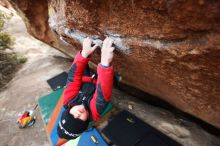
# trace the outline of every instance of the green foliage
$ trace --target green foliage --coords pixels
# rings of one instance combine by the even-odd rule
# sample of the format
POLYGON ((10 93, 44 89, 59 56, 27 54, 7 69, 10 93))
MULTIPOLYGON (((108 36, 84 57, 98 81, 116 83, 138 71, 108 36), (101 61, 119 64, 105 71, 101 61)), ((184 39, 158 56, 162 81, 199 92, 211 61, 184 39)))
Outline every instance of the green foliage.
POLYGON ((24 57, 20 55, 18 55, 14 53, 6 53, 2 50, 0 50, 0 90, 1 92, 1 88, 5 86, 12 78, 15 72, 18 70, 19 66, 27 61, 27 58, 24 57))
POLYGON ((5 14, 1 12, 0 13, 0 30, 1 32, 5 23, 5 19, 6 20, 10 19, 10 16, 5 14))
POLYGON ((8 33, 2 32, 5 22, 5 20, 9 19, 10 17, 1 12, 0 13, 0 49, 9 48, 14 44, 15 39, 10 35, 8 33))
POLYGON ((21 56, 17 55, 17 60, 19 64, 22 64, 26 62, 27 60, 27 58, 21 55, 19 55, 21 56))
POLYGON ((27 59, 21 55, 19 55, 15 53, 11 50, 12 51, 6 51, 6 48, 11 48, 11 47, 14 43, 15 39, 9 34, 5 32, 3 32, 3 28, 6 20, 8 20, 10 17, 6 15, 4 15, 1 11, 0 14, 0 92, 4 86, 11 80, 15 72, 18 70, 19 66, 27 61, 27 59), (10 52, 12 53, 9 53, 10 52))
POLYGON ((0 49, 5 48, 10 48, 14 43, 14 38, 10 35, 8 33, 2 32, 0 34, 0 49))
POLYGON ((0 12, 0 30, 1 32, 4 25, 5 21, 5 15, 4 17, 3 13, 0 12))

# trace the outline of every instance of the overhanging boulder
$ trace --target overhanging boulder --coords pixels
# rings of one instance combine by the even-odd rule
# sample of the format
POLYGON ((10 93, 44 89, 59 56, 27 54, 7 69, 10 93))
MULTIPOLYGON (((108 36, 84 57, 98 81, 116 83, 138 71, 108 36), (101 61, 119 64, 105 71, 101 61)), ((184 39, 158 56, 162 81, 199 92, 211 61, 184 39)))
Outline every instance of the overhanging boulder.
MULTIPOLYGON (((198 1, 190 0, 185 1, 181 0, 172 1, 162 0, 153 1, 149 0, 133 0, 129 1, 125 0, 107 0, 103 1, 99 0, 49 0, 11 0, 13 6, 25 20, 29 33, 41 40, 57 48, 70 56, 74 55, 75 49, 81 49, 80 42, 87 36, 92 37, 97 43, 101 43, 105 36, 109 36, 115 39, 115 43, 117 48, 114 59, 115 71, 122 76, 122 82, 152 94, 158 96, 183 111, 191 114, 219 128, 220 128, 220 27, 220 1, 216 1, 202 0, 198 1)), ((97 64, 100 60, 100 54, 98 50, 91 60, 97 64)))

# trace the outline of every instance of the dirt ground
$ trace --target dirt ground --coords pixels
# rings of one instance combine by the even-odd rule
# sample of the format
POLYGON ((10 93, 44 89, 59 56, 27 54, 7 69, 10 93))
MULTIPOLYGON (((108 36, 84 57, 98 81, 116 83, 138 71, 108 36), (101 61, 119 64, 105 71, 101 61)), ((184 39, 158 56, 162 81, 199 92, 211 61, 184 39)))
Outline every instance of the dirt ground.
POLYGON ((15 75, 13 79, 8 83, 6 89, 0 93, 0 146, 4 146, 8 145, 13 146, 45 146, 49 144, 44 127, 40 114, 39 109, 36 110, 36 115, 37 119, 36 123, 33 127, 25 129, 20 130, 16 124, 18 114, 22 112, 27 109, 33 109, 33 108, 37 102, 37 97, 50 93, 50 89, 46 82, 46 80, 59 73, 63 71, 68 69, 70 62, 68 59, 65 59, 63 54, 41 42, 36 40, 27 33, 25 26, 20 17, 16 16, 13 16, 6 25, 4 31, 8 32, 13 35, 16 39, 15 45, 13 47, 14 51, 27 57, 27 61, 22 67, 15 75))
MULTIPOLYGON (((10 33, 16 38, 16 42, 13 48, 18 53, 25 55, 28 59, 26 63, 22 67, 15 75, 13 79, 8 83, 6 89, 0 93, 0 146, 46 146, 50 144, 45 131, 42 119, 41 118, 39 109, 37 109, 35 113, 37 117, 36 124, 32 127, 25 129, 19 129, 16 123, 17 115, 27 109, 32 109, 37 102, 37 100, 40 96, 48 94, 51 90, 46 82, 46 80, 64 71, 68 70, 69 66, 71 63, 69 59, 61 53, 41 42, 35 39, 28 34, 24 25, 20 17, 14 15, 7 23, 5 30, 10 33)), ((175 115, 170 111, 150 105, 115 88, 113 91, 112 101, 114 106, 120 109, 124 109, 128 110, 148 123, 174 139, 185 146, 220 146, 220 138, 209 133, 200 127, 195 123, 181 117, 181 118, 175 115)))

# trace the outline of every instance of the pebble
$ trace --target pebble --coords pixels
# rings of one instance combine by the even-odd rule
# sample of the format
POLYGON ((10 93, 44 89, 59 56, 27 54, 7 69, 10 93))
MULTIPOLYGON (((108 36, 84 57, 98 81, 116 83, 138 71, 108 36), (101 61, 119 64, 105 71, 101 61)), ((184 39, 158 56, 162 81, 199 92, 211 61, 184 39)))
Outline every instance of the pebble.
POLYGON ((133 106, 132 105, 128 105, 128 107, 131 111, 133 108, 133 106))

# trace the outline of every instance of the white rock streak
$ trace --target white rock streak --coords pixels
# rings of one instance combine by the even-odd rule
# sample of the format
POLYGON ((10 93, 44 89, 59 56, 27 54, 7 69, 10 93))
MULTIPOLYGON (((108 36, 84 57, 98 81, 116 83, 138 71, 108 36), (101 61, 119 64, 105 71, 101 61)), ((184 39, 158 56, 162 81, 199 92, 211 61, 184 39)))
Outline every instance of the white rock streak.
MULTIPOLYGON (((98 37, 100 36, 94 35, 89 35, 78 30, 65 28, 65 29, 64 33, 68 36, 80 42, 81 44, 86 37, 89 37, 94 40, 93 41, 94 43, 99 45, 100 47, 102 46, 102 42, 104 42, 98 37)), ((114 44, 117 50, 126 54, 129 54, 130 50, 129 52, 130 49, 123 40, 120 35, 111 33, 106 34, 106 37, 109 37, 113 39, 114 40, 114 44)))
MULTIPOLYGON (((123 37, 122 35, 112 32, 108 30, 105 30, 104 35, 113 39, 114 40, 114 44, 116 48, 116 50, 122 53, 127 55, 131 54, 132 50, 130 46, 130 44, 131 44, 143 47, 148 47, 157 49, 161 50, 170 48, 180 43, 187 43, 184 41, 171 41, 169 42, 164 40, 154 39, 146 37, 123 37)), ((95 35, 90 35, 73 28, 67 28, 65 25, 65 20, 59 21, 57 21, 56 15, 49 17, 49 23, 50 27, 58 33, 61 31, 59 30, 64 30, 65 35, 66 35, 69 37, 82 43, 83 41, 86 37, 91 37, 89 38, 93 39, 93 43, 98 44, 101 48, 103 41, 104 40, 101 40, 99 36, 95 35)), ((63 36, 60 36, 60 40, 68 44, 62 37, 63 36)))

